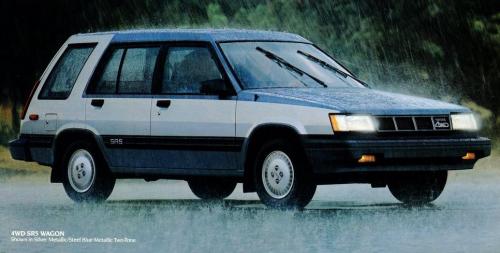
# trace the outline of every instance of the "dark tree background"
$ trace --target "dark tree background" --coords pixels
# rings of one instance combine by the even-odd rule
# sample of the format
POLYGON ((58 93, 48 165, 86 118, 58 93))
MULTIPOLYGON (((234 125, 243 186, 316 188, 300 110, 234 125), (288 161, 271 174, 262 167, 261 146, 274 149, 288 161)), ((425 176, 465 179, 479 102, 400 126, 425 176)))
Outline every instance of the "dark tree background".
POLYGON ((383 1, 375 0, 356 1, 338 0, 266 0, 219 1, 215 0, 171 0, 167 1, 155 0, 54 0, 48 1, 30 0, 2 1, 0 5, 0 22, 2 30, 2 44, 0 48, 0 143, 13 136, 17 130, 18 112, 31 88, 59 47, 71 34, 89 32, 138 28, 209 27, 235 27, 287 31, 300 34, 319 45, 376 88, 421 95, 465 104, 478 112, 483 119, 487 131, 491 134, 498 132, 500 121, 496 120, 500 112, 500 3, 496 0, 457 0, 453 1, 435 0, 418 0, 412 1, 390 0, 383 1))

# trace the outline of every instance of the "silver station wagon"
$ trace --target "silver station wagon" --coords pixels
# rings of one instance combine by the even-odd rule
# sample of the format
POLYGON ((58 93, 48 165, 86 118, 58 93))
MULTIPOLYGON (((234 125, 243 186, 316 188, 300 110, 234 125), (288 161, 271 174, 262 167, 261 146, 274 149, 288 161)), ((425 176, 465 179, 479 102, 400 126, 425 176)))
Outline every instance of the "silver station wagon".
POLYGON ((278 32, 240 30, 189 30, 176 29, 109 32, 73 35, 61 47, 35 86, 24 108, 19 138, 10 143, 10 151, 14 159, 37 162, 52 167, 51 182, 62 183, 69 197, 77 202, 103 201, 110 195, 117 179, 126 178, 186 180, 195 195, 203 199, 224 199, 233 192, 237 183, 243 183, 243 192, 256 192, 266 206, 281 208, 302 208, 310 202, 318 184, 368 183, 375 187, 387 187, 398 200, 410 204, 423 204, 435 200, 445 188, 448 170, 472 169, 476 161, 490 154, 490 140, 478 136, 478 125, 469 109, 449 103, 373 90, 358 79, 347 69, 311 42, 297 35, 278 32))

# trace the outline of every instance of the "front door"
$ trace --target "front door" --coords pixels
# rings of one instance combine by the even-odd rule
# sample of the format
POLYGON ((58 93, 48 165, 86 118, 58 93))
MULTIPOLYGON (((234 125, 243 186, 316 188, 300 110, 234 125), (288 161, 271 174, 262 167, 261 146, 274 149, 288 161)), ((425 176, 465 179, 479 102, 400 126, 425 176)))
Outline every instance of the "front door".
POLYGON ((237 168, 236 160, 241 148, 241 141, 235 138, 235 117, 236 101, 233 95, 232 87, 228 83, 214 54, 209 45, 195 45, 189 44, 183 45, 178 43, 174 46, 167 46, 162 61, 159 65, 162 76, 157 93, 152 99, 151 120, 151 135, 155 140, 156 149, 152 152, 154 167, 166 169, 171 173, 188 174, 225 174, 229 173, 237 168))

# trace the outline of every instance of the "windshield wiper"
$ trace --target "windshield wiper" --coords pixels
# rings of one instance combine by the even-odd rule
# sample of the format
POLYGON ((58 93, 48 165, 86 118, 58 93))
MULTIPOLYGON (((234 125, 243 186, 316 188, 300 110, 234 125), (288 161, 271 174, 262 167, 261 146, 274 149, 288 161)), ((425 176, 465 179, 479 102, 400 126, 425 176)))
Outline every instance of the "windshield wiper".
POLYGON ((295 72, 301 76, 305 75, 307 76, 322 86, 326 88, 328 87, 324 82, 308 73, 304 71, 293 65, 284 59, 275 54, 260 47, 256 47, 256 50, 262 53, 267 57, 275 62, 281 67, 283 67, 294 72, 295 72))
POLYGON ((367 87, 369 87, 369 85, 363 81, 343 71, 336 67, 335 67, 328 63, 310 54, 304 52, 300 50, 297 50, 297 53, 302 55, 306 57, 309 60, 314 62, 318 64, 322 67, 326 69, 339 74, 345 78, 349 77, 355 80, 363 85, 367 87))

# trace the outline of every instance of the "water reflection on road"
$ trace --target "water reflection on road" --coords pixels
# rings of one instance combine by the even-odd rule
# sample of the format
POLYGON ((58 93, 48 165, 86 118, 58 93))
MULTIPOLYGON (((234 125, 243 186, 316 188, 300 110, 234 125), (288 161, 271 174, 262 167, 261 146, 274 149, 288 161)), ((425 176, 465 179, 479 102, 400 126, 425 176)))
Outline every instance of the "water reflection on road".
POLYGON ((387 189, 372 189, 366 185, 320 186, 311 204, 301 211, 268 210, 258 200, 255 194, 242 194, 240 185, 228 200, 209 202, 195 199, 184 182, 162 181, 147 183, 135 180, 120 180, 109 202, 99 205, 91 204, 75 205, 67 199, 60 185, 47 183, 46 179, 33 179, 28 176, 24 179, 8 180, 0 184, 0 252, 44 252, 52 250, 58 252, 100 252, 105 251, 128 252, 201 252, 331 252, 336 250, 342 252, 472 252, 496 252, 500 247, 500 191, 499 176, 476 176, 472 173, 459 176, 452 175, 443 195, 433 204, 417 208, 403 205, 394 200, 387 189), (63 230, 66 237, 111 238, 130 238, 136 242, 117 243, 113 242, 72 243, 38 242, 11 242, 12 230, 63 230))

